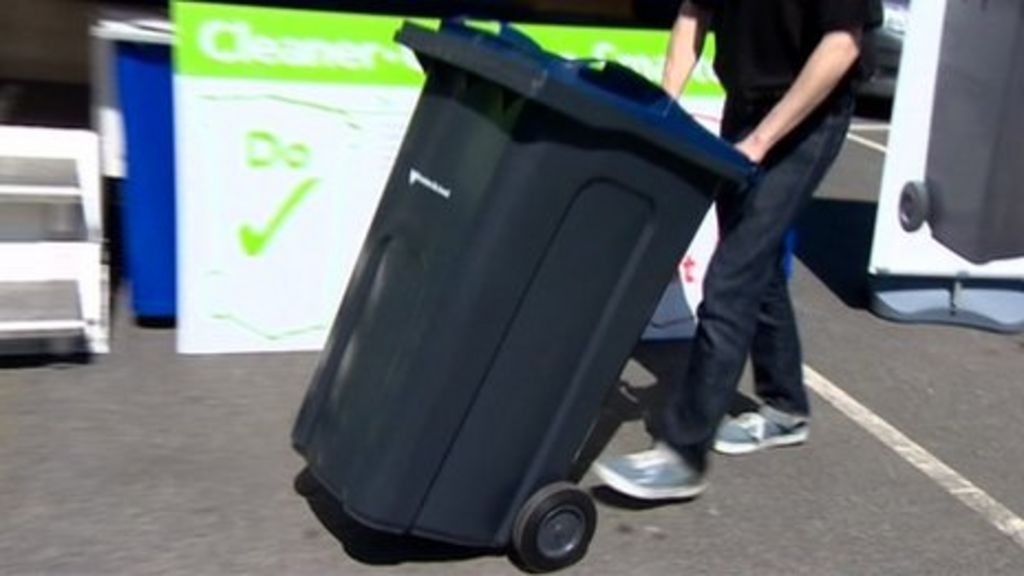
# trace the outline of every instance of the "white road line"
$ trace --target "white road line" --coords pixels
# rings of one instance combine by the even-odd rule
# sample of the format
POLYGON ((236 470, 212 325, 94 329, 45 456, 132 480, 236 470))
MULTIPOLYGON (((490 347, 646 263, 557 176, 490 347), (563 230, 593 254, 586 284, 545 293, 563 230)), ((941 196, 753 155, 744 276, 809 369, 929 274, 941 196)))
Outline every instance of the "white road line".
POLYGON ((810 367, 804 365, 805 382, 810 389, 875 437, 909 463, 914 466, 964 504, 978 513, 997 529, 1024 549, 1024 521, 1012 511, 953 469, 810 367))
POLYGON ((886 124, 864 123, 858 124, 854 122, 849 129, 860 132, 885 132, 890 130, 890 125, 886 124))
POLYGON ((882 153, 883 154, 887 154, 887 147, 874 141, 852 133, 848 133, 847 138, 852 141, 882 153))

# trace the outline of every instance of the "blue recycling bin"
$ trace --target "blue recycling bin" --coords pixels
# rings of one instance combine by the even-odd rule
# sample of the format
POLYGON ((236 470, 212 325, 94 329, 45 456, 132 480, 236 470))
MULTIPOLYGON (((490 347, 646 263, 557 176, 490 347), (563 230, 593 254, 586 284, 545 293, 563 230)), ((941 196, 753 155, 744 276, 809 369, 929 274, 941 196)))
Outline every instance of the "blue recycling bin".
POLYGON ((787 232, 784 239, 784 252, 781 264, 787 279, 791 279, 794 271, 794 261, 795 253, 798 243, 799 234, 795 226, 787 232))
POLYGON ((124 121, 127 173, 121 192, 123 250, 126 279, 130 287, 132 308, 137 318, 143 320, 171 319, 176 315, 176 264, 175 167, 171 46, 148 44, 118 43, 115 51, 118 93, 124 121))

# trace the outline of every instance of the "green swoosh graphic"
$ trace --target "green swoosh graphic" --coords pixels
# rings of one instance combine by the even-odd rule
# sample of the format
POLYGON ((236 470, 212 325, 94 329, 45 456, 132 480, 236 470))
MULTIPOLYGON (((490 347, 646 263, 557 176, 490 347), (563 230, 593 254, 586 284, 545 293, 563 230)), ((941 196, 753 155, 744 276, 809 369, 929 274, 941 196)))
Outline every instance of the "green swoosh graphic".
POLYGON ((270 332, 261 329, 248 322, 228 313, 215 313, 210 316, 216 320, 229 322, 253 334, 270 341, 277 341, 326 330, 330 327, 325 324, 319 324, 277 332, 270 332))
POLYGON ((347 126, 352 129, 357 130, 362 130, 361 126, 353 120, 353 114, 346 110, 339 108, 286 96, 270 94, 264 95, 204 95, 199 98, 214 102, 248 102, 265 100, 283 103, 293 105, 336 115, 343 117, 347 126))

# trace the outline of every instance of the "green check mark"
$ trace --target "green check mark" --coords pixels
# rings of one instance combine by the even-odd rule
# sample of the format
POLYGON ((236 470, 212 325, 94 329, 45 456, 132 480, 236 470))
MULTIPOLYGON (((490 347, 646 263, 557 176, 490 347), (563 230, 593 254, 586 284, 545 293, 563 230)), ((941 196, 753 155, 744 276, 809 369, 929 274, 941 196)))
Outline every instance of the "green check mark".
POLYGON ((310 178, 296 186, 286 200, 278 209, 268 224, 261 229, 257 229, 248 224, 243 225, 238 234, 244 251, 248 256, 255 257, 261 255, 266 249, 271 240, 275 237, 284 223, 291 214, 319 182, 319 178, 310 178))

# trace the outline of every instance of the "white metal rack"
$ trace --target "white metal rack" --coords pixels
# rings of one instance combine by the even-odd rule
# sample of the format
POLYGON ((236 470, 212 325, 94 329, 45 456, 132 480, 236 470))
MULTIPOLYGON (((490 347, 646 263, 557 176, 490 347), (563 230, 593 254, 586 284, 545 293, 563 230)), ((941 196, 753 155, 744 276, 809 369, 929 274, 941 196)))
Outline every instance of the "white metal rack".
POLYGON ((91 354, 109 351, 107 300, 108 282, 103 260, 103 243, 98 140, 94 133, 86 131, 0 126, 0 352, 24 352, 26 345, 44 345, 51 351, 67 352, 82 347, 91 354))

